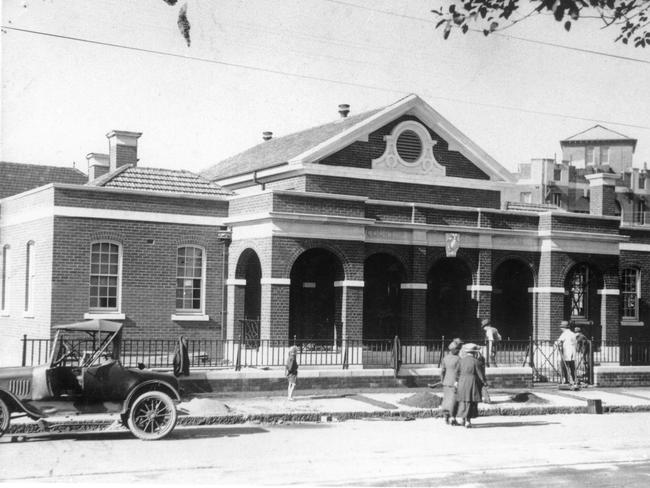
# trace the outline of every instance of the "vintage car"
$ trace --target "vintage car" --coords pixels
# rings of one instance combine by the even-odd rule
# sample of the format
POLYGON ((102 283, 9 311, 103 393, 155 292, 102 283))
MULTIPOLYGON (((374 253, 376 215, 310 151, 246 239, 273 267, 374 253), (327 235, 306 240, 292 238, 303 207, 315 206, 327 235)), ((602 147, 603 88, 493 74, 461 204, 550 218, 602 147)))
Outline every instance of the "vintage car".
POLYGON ((0 436, 7 431, 12 416, 25 415, 34 420, 44 420, 48 417, 73 413, 120 413, 121 422, 137 437, 146 440, 162 439, 174 429, 177 419, 176 403, 180 401, 178 380, 172 375, 145 370, 143 364, 136 368, 127 368, 122 365, 119 358, 122 324, 105 320, 91 320, 55 327, 56 334, 46 363, 38 366, 0 368, 0 436))

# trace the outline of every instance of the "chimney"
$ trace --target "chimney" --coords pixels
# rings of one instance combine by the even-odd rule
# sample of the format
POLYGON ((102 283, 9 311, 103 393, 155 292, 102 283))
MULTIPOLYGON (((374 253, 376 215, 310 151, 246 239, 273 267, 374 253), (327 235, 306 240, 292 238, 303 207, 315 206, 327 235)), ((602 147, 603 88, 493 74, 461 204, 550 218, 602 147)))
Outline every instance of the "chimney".
POLYGON ((338 107, 339 110, 338 111, 341 117, 342 118, 346 118, 348 115, 350 111, 350 105, 348 104, 339 104, 338 107))
POLYGON ((109 171, 109 155, 105 154, 95 153, 89 153, 86 157, 88 164, 88 182, 92 181, 108 173, 109 171))
POLYGON ((128 164, 136 166, 138 161, 137 154, 137 140, 143 133, 113 130, 106 135, 109 141, 109 167, 111 172, 124 165, 128 164))
POLYGON ((589 183, 589 203, 590 209, 589 213, 592 215, 605 216, 613 216, 617 214, 615 185, 619 175, 612 173, 598 173, 594 174, 586 174, 585 177, 589 183))
POLYGON ((272 139, 273 135, 273 132, 269 131, 265 131, 262 133, 263 139, 264 141, 268 141, 272 139))

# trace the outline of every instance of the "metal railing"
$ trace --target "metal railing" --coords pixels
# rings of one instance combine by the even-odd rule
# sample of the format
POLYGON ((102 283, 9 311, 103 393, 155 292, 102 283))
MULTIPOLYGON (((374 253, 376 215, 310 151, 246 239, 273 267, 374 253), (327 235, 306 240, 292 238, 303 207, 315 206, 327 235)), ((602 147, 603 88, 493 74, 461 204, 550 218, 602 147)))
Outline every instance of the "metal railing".
MULTIPOLYGON (((272 340, 258 339, 250 342, 242 338, 235 340, 187 340, 190 368, 234 368, 238 370, 244 367, 281 367, 286 364, 288 348, 293 345, 298 346, 298 361, 301 366, 314 366, 347 368, 353 366, 368 368, 393 368, 397 370, 404 365, 423 366, 438 366, 447 351, 448 340, 444 338, 427 340, 394 339, 363 340, 339 339, 329 340, 312 340, 302 339, 272 340)), ((490 356, 487 344, 482 344, 481 351, 488 365, 494 367, 513 367, 532 366, 540 380, 544 381, 558 377, 562 361, 554 341, 530 340, 504 340, 497 343, 494 356, 490 356)), ((577 366, 581 361, 588 368, 589 364, 650 365, 650 341, 630 340, 592 342, 589 349, 590 359, 576 358, 577 366)), ((140 362, 150 368, 172 368, 174 355, 179 343, 177 339, 162 340, 154 339, 122 339, 120 357, 123 364, 128 367, 136 367, 140 362)), ((52 343, 50 339, 33 339, 23 336, 22 365, 28 366, 46 363, 51 352, 52 343)), ((80 356, 85 352, 92 351, 95 345, 92 340, 69 340, 80 356)))

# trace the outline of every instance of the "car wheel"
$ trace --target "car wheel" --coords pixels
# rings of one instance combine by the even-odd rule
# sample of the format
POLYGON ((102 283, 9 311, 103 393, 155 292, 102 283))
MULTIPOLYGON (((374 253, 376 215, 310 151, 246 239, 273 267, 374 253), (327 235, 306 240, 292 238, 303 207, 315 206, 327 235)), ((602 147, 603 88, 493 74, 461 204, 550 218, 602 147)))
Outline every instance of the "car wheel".
POLYGON ((10 417, 11 413, 5 401, 0 397, 0 437, 8 430, 10 423, 10 417))
POLYGON ((155 440, 163 438, 173 430, 176 424, 177 418, 177 412, 174 404, 171 398, 164 393, 157 391, 150 391, 140 395, 132 404, 128 416, 128 426, 131 432, 137 437, 144 440, 155 440))

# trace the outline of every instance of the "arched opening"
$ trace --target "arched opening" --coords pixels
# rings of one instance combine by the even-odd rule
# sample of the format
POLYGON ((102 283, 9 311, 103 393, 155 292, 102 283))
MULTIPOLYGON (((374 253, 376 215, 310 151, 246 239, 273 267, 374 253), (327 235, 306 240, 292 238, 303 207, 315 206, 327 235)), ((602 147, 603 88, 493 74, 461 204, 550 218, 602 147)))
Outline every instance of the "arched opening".
POLYGON ((471 271, 465 263, 459 258, 443 258, 435 263, 431 268, 427 276, 427 337, 432 338, 460 336, 466 340, 476 336, 476 330, 475 305, 472 301, 470 292, 468 288, 472 283, 471 271))
POLYGON ((534 286, 534 279, 532 271, 525 263, 515 259, 510 259, 500 264, 494 274, 492 296, 492 313, 491 317, 493 325, 497 328, 504 339, 525 340, 532 335, 532 296, 528 289, 534 286))
POLYGON ((566 276, 565 283, 565 304, 564 317, 575 325, 579 325, 587 337, 593 337, 598 344, 601 338, 600 316, 601 310, 601 298, 597 291, 603 288, 603 281, 602 274, 594 267, 587 263, 578 263, 570 269, 566 276))
POLYGON ((300 255, 292 267, 290 275, 291 286, 290 293, 290 315, 289 334, 291 339, 304 340, 333 340, 335 335, 334 328, 338 327, 337 331, 340 335, 341 297, 341 287, 335 287, 335 282, 344 279, 343 267, 337 256, 324 249, 315 248, 306 251, 300 255))
POLYGON ((235 296, 235 305, 237 325, 240 329, 247 344, 252 344, 257 342, 260 338, 261 298, 261 283, 262 271, 259 258, 255 251, 251 249, 246 249, 241 255, 238 261, 236 269, 236 277, 239 279, 244 279, 246 284, 235 296))
POLYGON ((404 269, 400 262, 394 257, 388 254, 380 253, 368 257, 364 264, 363 330, 363 339, 385 339, 400 335, 401 315, 401 284, 404 279, 404 269))

